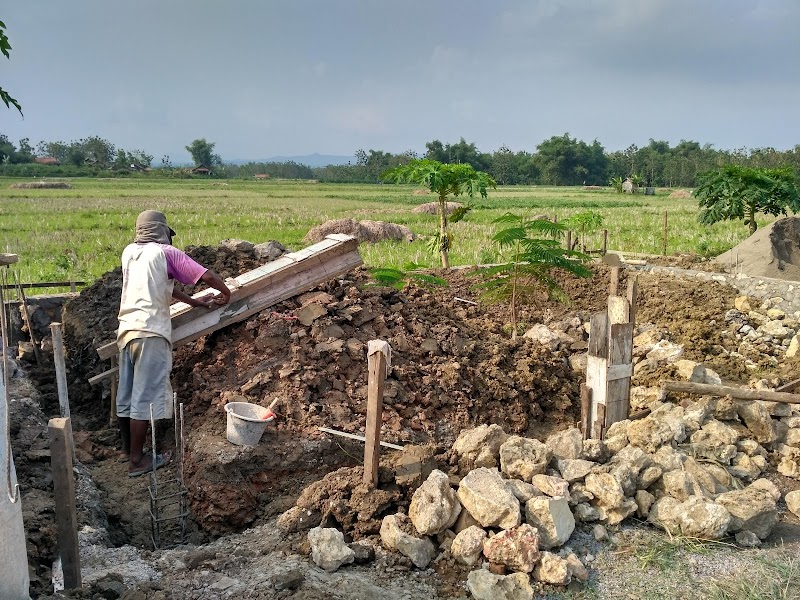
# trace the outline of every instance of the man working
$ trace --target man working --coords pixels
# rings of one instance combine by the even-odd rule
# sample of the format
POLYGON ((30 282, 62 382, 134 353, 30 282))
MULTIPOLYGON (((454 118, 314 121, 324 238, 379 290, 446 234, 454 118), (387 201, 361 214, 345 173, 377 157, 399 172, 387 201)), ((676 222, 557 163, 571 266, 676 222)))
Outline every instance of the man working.
POLYGON ((135 241, 124 249, 122 256, 123 281, 117 338, 119 352, 119 384, 117 398, 117 410, 124 454, 129 454, 128 474, 131 478, 142 475, 169 463, 171 452, 150 456, 143 451, 152 403, 154 420, 172 417, 173 404, 170 380, 172 352, 170 304, 173 298, 194 307, 203 306, 208 308, 229 303, 230 291, 220 277, 171 245, 175 232, 168 226, 164 213, 148 209, 139 215, 136 222, 135 241), (220 295, 195 299, 173 287, 176 280, 184 285, 193 285, 201 281, 219 291, 220 295))

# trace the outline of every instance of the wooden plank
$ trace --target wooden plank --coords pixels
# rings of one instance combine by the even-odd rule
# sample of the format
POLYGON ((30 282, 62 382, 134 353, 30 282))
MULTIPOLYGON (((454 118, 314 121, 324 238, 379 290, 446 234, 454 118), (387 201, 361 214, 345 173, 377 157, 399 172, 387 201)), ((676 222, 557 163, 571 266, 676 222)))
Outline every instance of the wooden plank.
MULTIPOLYGON (((265 288, 271 288, 275 303, 312 288, 326 280, 342 274, 362 264, 358 249, 358 240, 352 236, 330 235, 326 239, 299 252, 286 254, 273 261, 230 280, 231 298, 228 305, 212 311, 203 307, 192 307, 184 303, 176 303, 171 306, 171 314, 173 330, 173 348, 193 340, 205 333, 184 340, 183 334, 175 332, 188 324, 196 323, 186 331, 203 330, 207 333, 223 326, 243 319, 257 311, 267 307, 266 305, 246 314, 247 308, 236 314, 248 302, 242 302, 265 288), (288 294, 275 292, 272 288, 299 290, 288 294), (230 320, 238 314, 239 320, 230 320)), ((107 359, 118 352, 114 341, 98 347, 97 352, 101 359, 107 359)), ((209 289, 194 295, 195 298, 217 294, 215 290, 209 289)))
POLYGON ((609 322, 611 325, 629 322, 629 315, 630 313, 628 300, 626 298, 619 296, 613 295, 608 297, 608 308, 609 322))
POLYGON ((606 396, 608 383, 606 378, 608 369, 608 362, 606 358, 589 355, 587 356, 586 379, 586 386, 591 389, 591 406, 589 423, 592 434, 591 437, 595 437, 596 429, 596 423, 599 417, 600 411, 599 406, 603 406, 603 411, 605 411, 606 396))
POLYGON ((607 388, 605 406, 605 418, 604 427, 607 428, 612 424, 627 418, 630 406, 630 375, 626 374, 622 377, 610 379, 610 374, 619 371, 632 373, 633 324, 629 323, 611 324, 610 331, 609 354, 607 378, 607 388))
POLYGON ((50 324, 51 335, 53 346, 53 353, 59 402, 62 417, 70 417, 70 409, 66 374, 65 357, 65 353, 63 341, 63 332, 62 323, 54 322, 50 324))
POLYGON ((590 436, 591 399, 592 395, 592 390, 583 382, 580 387, 581 417, 581 431, 585 440, 590 436))
POLYGON ((613 365, 608 367, 607 376, 607 381, 612 381, 631 377, 633 373, 633 364, 623 364, 621 365, 613 365))
POLYGON ((81 578, 74 477, 73 470, 73 442, 70 418, 52 418, 48 424, 48 429, 50 444, 52 476, 55 496, 58 500, 55 504, 57 531, 57 546, 61 558, 65 589, 81 588, 81 578))
POLYGON ((783 385, 776 388, 775 391, 778 392, 790 392, 800 387, 800 379, 796 379, 783 385))
POLYGON ((605 419, 605 411, 606 407, 605 404, 596 404, 597 411, 597 415, 592 425, 592 437, 596 439, 603 439, 606 428, 604 425, 605 419))
MULTIPOLYGON (((19 286, 23 289, 47 288, 56 287, 70 287, 73 292, 76 285, 77 286, 83 286, 87 285, 86 282, 80 281, 60 281, 56 282, 49 282, 27 283, 20 283, 19 286)), ((17 286, 11 284, 0 286, 3 289, 13 289, 17 286)))
POLYGON ((118 372, 119 368, 115 366, 110 369, 92 377, 93 378, 88 379, 88 383, 91 385, 95 385, 105 380, 115 376, 118 372))
POLYGON ((691 393, 703 395, 720 396, 720 397, 727 396, 742 400, 759 400, 795 404, 800 404, 800 394, 796 394, 765 390, 757 390, 727 386, 695 383, 689 382, 666 381, 662 383, 662 388, 667 391, 674 392, 691 393))
POLYGON ((370 489, 376 489, 378 481, 378 470, 380 455, 380 444, 383 404, 384 384, 386 375, 387 357, 381 350, 370 350, 368 357, 368 391, 367 406, 366 437, 364 455, 364 470, 363 481, 370 489))
POLYGON ((594 313, 590 318, 590 326, 588 348, 588 355, 606 358, 608 353, 608 331, 609 321, 607 312, 594 313))
POLYGON ((636 322, 636 306, 638 299, 638 274, 628 279, 627 299, 629 304, 629 316, 628 321, 635 324, 636 322))

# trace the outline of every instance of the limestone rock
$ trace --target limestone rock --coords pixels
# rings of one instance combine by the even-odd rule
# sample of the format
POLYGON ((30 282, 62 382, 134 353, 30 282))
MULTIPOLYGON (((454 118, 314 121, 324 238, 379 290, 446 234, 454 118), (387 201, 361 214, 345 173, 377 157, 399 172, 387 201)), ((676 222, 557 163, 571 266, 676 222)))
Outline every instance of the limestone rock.
POLYGON ((605 508, 615 508, 621 506, 625 499, 621 485, 617 479, 610 473, 590 473, 585 479, 584 485, 587 490, 595 496, 595 503, 605 508))
POLYGON ((553 497, 569 497, 569 484, 561 478, 542 474, 538 475, 534 475, 532 479, 532 484, 544 494, 553 497))
POLYGON ((461 511, 461 506, 446 474, 438 470, 434 470, 421 486, 413 493, 409 509, 409 517, 419 533, 425 535, 435 535, 451 527, 456 521, 461 511))
POLYGON ((525 505, 526 522, 538 529, 540 537, 539 546, 544 549, 548 549, 561 546, 566 543, 573 532, 575 527, 575 519, 570 509, 566 498, 560 497, 556 498, 540 497, 533 497, 525 505))
POLYGON ((457 534, 453 540, 449 550, 455 561, 472 567, 479 559, 483 551, 483 544, 487 537, 487 533, 482 528, 475 526, 471 526, 457 534))
POLYGON ((651 415, 642 419, 631 422, 627 429, 627 433, 630 444, 637 446, 650 453, 654 453, 661 446, 673 440, 674 434, 670 426, 664 420, 655 418, 651 415))
POLYGON ((737 413, 752 433, 757 441, 762 444, 767 444, 775 441, 775 432, 771 416, 768 409, 760 401, 740 401, 736 403, 737 413))
POLYGON ((655 496, 644 490, 637 490, 634 501, 635 500, 637 507, 637 516, 640 518, 647 518, 651 507, 655 500, 655 496))
POLYGON ((746 488, 725 493, 718 496, 715 501, 726 508, 732 516, 729 531, 733 533, 741 530, 754 532, 761 540, 766 539, 778 520, 778 515, 775 501, 770 492, 762 487, 755 487, 751 485, 746 488))
POLYGON ((557 466, 562 478, 569 483, 571 483, 582 480, 589 474, 596 465, 594 462, 582 459, 558 459, 557 466))
POLYGON ((672 533, 678 532, 680 528, 679 516, 676 512, 675 508, 681 504, 678 500, 670 496, 662 496, 651 506, 647 521, 672 533))
POLYGON ((785 500, 788 510, 796 516, 800 517, 800 490, 796 490, 790 492, 785 495, 785 500))
POLYGON ((731 522, 731 515, 725 507, 699 496, 693 496, 674 508, 683 535, 698 538, 710 540, 718 540, 724 537, 731 522))
POLYGON ((494 574, 484 569, 478 569, 469 573, 467 581, 467 587, 475 600, 533 600, 534 595, 529 576, 525 573, 514 573, 506 576, 494 574))
POLYGON ((530 573, 540 557, 540 532, 529 524, 524 523, 516 527, 502 531, 496 535, 485 540, 483 544, 483 553, 490 562, 504 565, 510 570, 517 572, 530 573))
POLYGON ((411 559, 412 563, 419 568, 425 568, 435 556, 436 550, 432 542, 426 538, 421 539, 407 533, 403 529, 413 526, 407 516, 402 514, 386 515, 381 523, 380 532, 381 541, 386 548, 397 551, 411 559))
POLYGON ((452 448, 459 457, 459 466, 462 473, 481 467, 496 467, 499 463, 499 449, 508 437, 499 425, 492 424, 490 425, 483 425, 461 432, 452 448))
POLYGON ((541 495, 541 492, 532 484, 516 479, 510 479, 506 481, 507 487, 518 500, 523 504, 533 497, 541 495))
POLYGON ((551 452, 541 441, 511 435, 499 448, 501 471, 509 478, 530 482, 533 475, 544 473, 551 459, 551 452))
POLYGON ((549 552, 543 552, 539 564, 537 564, 534 570, 534 578, 538 581, 555 585, 565 586, 570 582, 572 575, 572 570, 567 560, 549 552))
POLYGON ((462 505, 478 522, 482 527, 499 527, 506 530, 521 524, 521 510, 519 501, 509 490, 505 482, 497 469, 479 468, 469 472, 460 482, 457 495, 462 505))
POLYGON ((576 459, 580 457, 583 449, 583 436, 579 429, 575 428, 572 428, 556 433, 548 437, 545 444, 553 457, 563 459, 576 459))
POLYGON ((309 531, 308 538, 311 548, 311 556, 314 563, 321 568, 329 572, 335 571, 344 564, 353 563, 355 554, 352 549, 350 549, 344 541, 343 533, 333 528, 327 528, 315 527, 309 531))

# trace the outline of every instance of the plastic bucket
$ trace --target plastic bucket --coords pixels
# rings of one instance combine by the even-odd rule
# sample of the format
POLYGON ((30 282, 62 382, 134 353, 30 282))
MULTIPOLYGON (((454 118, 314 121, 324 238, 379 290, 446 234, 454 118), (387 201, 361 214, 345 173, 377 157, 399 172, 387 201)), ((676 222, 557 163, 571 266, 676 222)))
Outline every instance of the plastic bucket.
POLYGON ((264 419, 269 412, 268 408, 245 402, 232 402, 225 405, 227 416, 227 425, 226 434, 228 441, 236 445, 251 446, 257 445, 265 429, 268 422, 274 420, 274 416, 264 419))

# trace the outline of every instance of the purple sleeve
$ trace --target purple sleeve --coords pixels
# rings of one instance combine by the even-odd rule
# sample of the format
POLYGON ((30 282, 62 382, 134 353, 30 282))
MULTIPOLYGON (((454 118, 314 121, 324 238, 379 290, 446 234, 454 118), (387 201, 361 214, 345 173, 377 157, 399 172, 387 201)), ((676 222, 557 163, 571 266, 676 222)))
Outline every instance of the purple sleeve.
POLYGON ((163 245, 162 248, 166 258, 168 276, 185 285, 192 285, 196 284, 207 270, 207 268, 199 264, 179 249, 169 245, 163 245))

